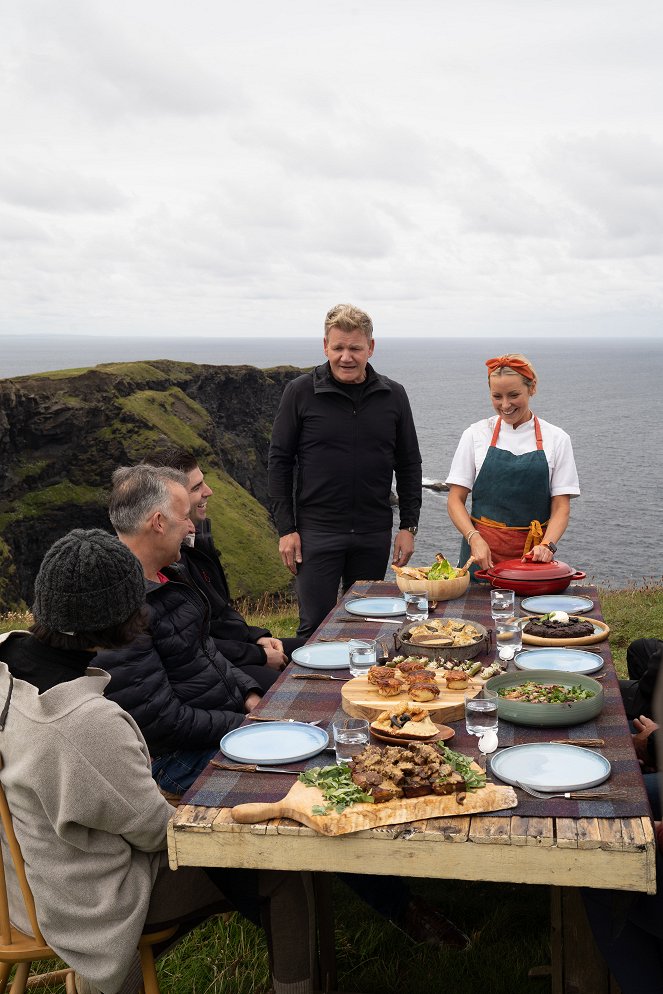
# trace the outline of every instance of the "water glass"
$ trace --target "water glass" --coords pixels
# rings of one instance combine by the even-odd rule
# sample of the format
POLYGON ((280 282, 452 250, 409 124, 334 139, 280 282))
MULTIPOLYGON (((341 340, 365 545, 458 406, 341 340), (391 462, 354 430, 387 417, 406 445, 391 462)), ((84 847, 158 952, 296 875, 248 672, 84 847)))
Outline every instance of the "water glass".
POLYGON ((516 653, 521 651, 522 647, 522 628, 520 620, 514 615, 512 615, 496 621, 496 631, 497 647, 501 657, 504 652, 508 658, 512 660, 516 653))
POLYGON ((333 727, 334 742, 337 765, 348 764, 353 757, 360 753, 368 743, 370 737, 368 720, 364 719, 345 717, 334 722, 333 727))
POLYGON ((485 731, 491 729, 497 731, 498 725, 498 693, 483 687, 476 696, 465 694, 465 711, 466 729, 468 733, 481 737, 485 731))
POLYGON ((515 606, 515 595, 513 590, 492 589, 490 593, 491 609, 491 616, 494 621, 507 617, 514 614, 515 606))
POLYGON ((428 619, 428 599, 427 594, 422 594, 406 592, 404 596, 406 607, 406 618, 408 622, 420 621, 424 621, 428 619))
POLYGON ((348 642, 349 654, 349 667, 351 674, 355 677, 367 675, 370 668, 376 664, 377 654, 377 644, 375 640, 366 639, 358 640, 353 639, 348 642))

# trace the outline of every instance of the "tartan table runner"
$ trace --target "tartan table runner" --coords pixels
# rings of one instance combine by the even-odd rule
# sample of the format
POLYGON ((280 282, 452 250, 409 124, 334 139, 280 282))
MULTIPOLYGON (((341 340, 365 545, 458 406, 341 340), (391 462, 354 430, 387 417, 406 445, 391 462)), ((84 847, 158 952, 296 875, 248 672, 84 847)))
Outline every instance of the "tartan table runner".
MULTIPOLYGON (((635 756, 607 639, 595 645, 581 647, 598 653, 605 663, 603 679, 604 706, 600 715, 592 721, 568 728, 539 729, 516 725, 501 720, 499 724, 499 748, 530 742, 545 742, 555 739, 603 738, 606 745, 599 750, 611 762, 612 772, 608 781, 596 789, 610 791, 612 795, 606 799, 579 801, 556 798, 541 801, 517 789, 518 807, 502 812, 491 812, 490 817, 518 815, 523 817, 612 818, 649 816, 650 810, 638 762, 635 756)), ((311 672, 291 662, 254 712, 264 717, 308 721, 317 720, 331 734, 331 725, 336 717, 342 717, 340 682, 293 680, 292 674, 311 672)), ((291 775, 245 773, 219 770, 209 765, 183 797, 183 803, 212 807, 229 807, 249 801, 279 801, 296 781, 291 775)), ((310 639, 385 638, 393 655, 393 633, 398 630, 393 624, 367 622, 346 612, 345 603, 359 594, 371 596, 398 596, 398 588, 393 583, 360 581, 352 587, 310 639)), ((472 583, 463 597, 447 602, 439 602, 431 618, 456 617, 478 622, 492 631, 488 585, 472 583)), ((478 759, 477 737, 466 734, 464 721, 450 723, 457 733, 449 745, 458 752, 478 759)), ((588 616, 603 621, 596 587, 573 585, 572 592, 590 597, 595 605, 588 616)), ((335 763, 334 753, 330 750, 291 767, 298 770, 335 763)), ((493 660, 496 651, 492 647, 475 658, 485 664, 493 660)), ((349 677, 349 671, 333 670, 334 675, 349 677)), ((219 761, 228 762, 220 753, 219 761)))

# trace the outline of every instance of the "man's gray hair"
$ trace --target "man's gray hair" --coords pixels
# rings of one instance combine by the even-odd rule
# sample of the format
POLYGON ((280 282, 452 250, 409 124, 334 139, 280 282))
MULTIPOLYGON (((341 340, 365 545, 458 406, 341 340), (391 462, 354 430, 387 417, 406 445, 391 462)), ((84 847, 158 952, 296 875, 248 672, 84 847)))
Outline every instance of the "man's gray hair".
POLYGON ((168 484, 175 483, 188 488, 188 478, 186 474, 172 468, 145 464, 140 464, 133 467, 120 467, 113 473, 112 480, 113 486, 109 503, 109 516, 112 524, 118 534, 133 535, 140 531, 149 517, 157 510, 163 511, 168 508, 171 498, 171 489, 168 484))

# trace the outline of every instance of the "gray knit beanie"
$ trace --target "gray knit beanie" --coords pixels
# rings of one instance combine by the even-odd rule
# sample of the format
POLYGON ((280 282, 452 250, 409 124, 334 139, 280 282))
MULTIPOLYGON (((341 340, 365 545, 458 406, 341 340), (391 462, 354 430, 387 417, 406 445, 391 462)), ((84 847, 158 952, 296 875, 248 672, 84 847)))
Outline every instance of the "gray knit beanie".
POLYGON ((142 565, 130 550, 115 537, 100 529, 75 529, 53 544, 44 557, 35 582, 35 597, 33 612, 35 619, 51 631, 68 634, 99 631, 124 622, 143 604, 145 597, 145 583, 142 565))

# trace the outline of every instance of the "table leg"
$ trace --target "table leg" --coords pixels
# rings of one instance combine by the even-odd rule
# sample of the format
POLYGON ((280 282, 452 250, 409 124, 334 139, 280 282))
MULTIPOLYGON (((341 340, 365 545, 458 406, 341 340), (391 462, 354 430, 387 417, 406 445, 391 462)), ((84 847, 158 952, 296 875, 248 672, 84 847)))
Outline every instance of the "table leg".
POLYGON ((331 882, 332 878, 331 874, 316 872, 313 876, 317 921, 320 979, 322 992, 329 992, 336 991, 337 978, 334 913, 331 882))

